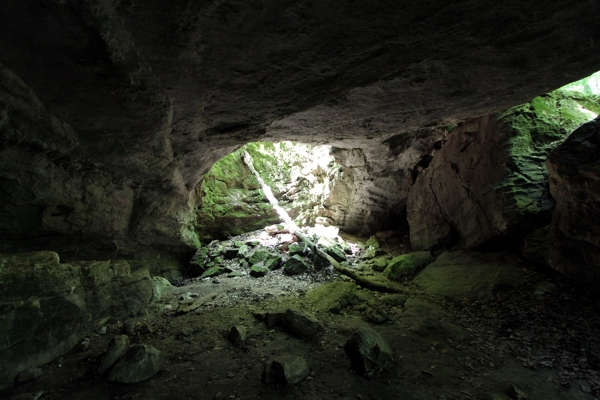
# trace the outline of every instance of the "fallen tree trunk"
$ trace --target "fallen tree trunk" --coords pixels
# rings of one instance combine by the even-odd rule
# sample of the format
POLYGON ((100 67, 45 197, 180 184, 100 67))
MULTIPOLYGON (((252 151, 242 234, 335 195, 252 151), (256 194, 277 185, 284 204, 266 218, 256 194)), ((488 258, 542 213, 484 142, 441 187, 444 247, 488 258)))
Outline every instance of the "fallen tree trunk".
POLYGON ((391 293, 404 293, 405 289, 397 285, 389 284, 377 282, 373 280, 357 274, 350 269, 343 266, 334 259, 334 258, 317 248, 315 244, 306 237, 303 233, 296 231, 295 233, 297 237, 306 243, 314 253, 328 261, 334 268, 338 272, 349 277, 357 282, 360 286, 377 291, 391 293))

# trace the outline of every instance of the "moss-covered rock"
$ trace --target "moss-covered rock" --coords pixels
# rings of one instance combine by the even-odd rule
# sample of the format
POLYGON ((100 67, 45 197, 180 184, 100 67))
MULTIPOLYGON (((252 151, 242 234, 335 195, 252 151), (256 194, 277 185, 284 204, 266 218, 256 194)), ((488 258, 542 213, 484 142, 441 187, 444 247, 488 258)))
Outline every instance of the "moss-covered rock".
POLYGON ((281 267, 281 260, 282 260, 281 256, 275 255, 265 260, 264 265, 268 270, 275 270, 281 267))
POLYGON ((284 271, 287 275, 295 275, 303 273, 309 269, 309 265, 304 261, 302 257, 298 255, 294 255, 287 260, 283 265, 284 271))
POLYGON ((269 271, 270 270, 266 267, 261 265, 256 264, 251 267, 250 271, 250 275, 254 277, 262 277, 266 275, 269 271))
POLYGON ((421 251, 419 252, 414 252, 398 256, 392 259, 388 264, 383 273, 389 280, 400 281, 409 278, 415 275, 426 266, 436 259, 427 251, 421 251))
POLYGON ((343 282, 339 281, 324 285, 311 290, 306 295, 306 299, 318 310, 325 312, 330 312, 339 313, 341 309, 349 303, 354 297, 356 288, 356 284, 352 282, 343 282))
POLYGON ((383 272, 386 268, 388 264, 389 260, 389 258, 385 257, 377 257, 373 259, 372 258, 371 263, 372 269, 378 272, 383 272))
POLYGON ((200 279, 209 278, 223 274, 225 271, 219 266, 213 266, 204 271, 203 273, 200 277, 200 279))
POLYGON ((411 243, 414 250, 440 248, 472 248, 483 243, 520 246, 525 235, 547 222, 547 218, 555 204, 549 192, 548 175, 545 160, 550 150, 563 140, 576 127, 593 118, 600 109, 600 98, 560 90, 535 98, 530 102, 510 109, 502 113, 483 117, 465 122, 449 135, 449 139, 435 155, 429 166, 417 179, 409 191, 407 208, 411 243))
POLYGON ((306 252, 307 248, 307 247, 306 243, 302 242, 298 243, 293 243, 290 245, 288 250, 291 257, 292 256, 298 254, 298 255, 302 255, 306 252))

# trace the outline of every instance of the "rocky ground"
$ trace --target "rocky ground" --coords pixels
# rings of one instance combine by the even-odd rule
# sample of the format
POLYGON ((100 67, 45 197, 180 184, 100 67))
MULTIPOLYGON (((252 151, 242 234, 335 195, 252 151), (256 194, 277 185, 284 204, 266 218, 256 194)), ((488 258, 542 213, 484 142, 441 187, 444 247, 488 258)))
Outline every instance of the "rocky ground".
MULTIPOLYGON (((381 293, 361 288, 328 266, 289 276, 284 268, 270 270, 262 278, 249 275, 249 266, 229 260, 230 270, 209 278, 188 278, 164 289, 161 298, 139 315, 122 321, 110 320, 89 335, 78 348, 38 370, 23 375, 7 398, 24 399, 283 399, 591 399, 600 396, 600 323, 596 292, 509 255, 468 252, 444 253, 428 266, 411 264, 396 256, 409 251, 405 237, 389 238, 369 248, 363 239, 346 237, 348 261, 343 264, 367 277, 400 276, 402 293, 381 293), (141 344, 159 349, 162 359, 151 379, 131 384, 111 382, 114 372, 97 372, 110 343, 116 335, 127 335, 123 346, 141 344), (376 331, 391 349, 389 358, 383 345, 370 354, 372 360, 364 370, 347 356, 348 340, 360 327, 376 331), (265 366, 273 360, 282 362, 291 385, 278 380, 277 374, 264 376, 265 366), (417 276, 393 274, 390 265, 403 261, 417 276)), ((231 243, 258 245, 257 236, 232 238, 231 243)), ((273 252, 279 247, 272 242, 264 247, 273 252)), ((290 255, 283 254, 283 265, 290 255)), ((269 364, 272 372, 278 364, 269 364)))

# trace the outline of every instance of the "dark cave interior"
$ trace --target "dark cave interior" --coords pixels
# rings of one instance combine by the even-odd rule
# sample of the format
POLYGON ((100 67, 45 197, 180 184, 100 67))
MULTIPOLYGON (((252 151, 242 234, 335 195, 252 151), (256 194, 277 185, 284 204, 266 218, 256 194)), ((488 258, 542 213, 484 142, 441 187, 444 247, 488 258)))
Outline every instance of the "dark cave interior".
POLYGON ((600 5, 593 1, 550 0, 544 3, 475 1, 313 1, 4 0, 0 16, 0 397, 14 399, 297 399, 591 399, 600 397, 600 296, 595 287, 600 280, 600 95, 600 5))

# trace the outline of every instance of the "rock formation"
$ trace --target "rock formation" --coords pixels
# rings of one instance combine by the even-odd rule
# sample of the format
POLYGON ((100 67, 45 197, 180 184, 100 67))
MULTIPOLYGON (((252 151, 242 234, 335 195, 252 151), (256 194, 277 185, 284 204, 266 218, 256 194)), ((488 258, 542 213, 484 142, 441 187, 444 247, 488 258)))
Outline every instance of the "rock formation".
POLYGON ((451 133, 448 140, 436 154, 428 168, 420 175, 409 191, 407 212, 410 229, 411 246, 415 249, 427 249, 448 247, 469 249, 498 237, 522 240, 525 235, 541 225, 550 214, 554 204, 548 189, 545 161, 548 152, 573 129, 589 119, 592 112, 586 111, 586 107, 596 112, 600 112, 600 106, 596 99, 561 91, 555 91, 502 113, 467 121, 451 133))
POLYGON ((570 277, 586 281, 598 282, 600 278, 600 235, 598 224, 600 187, 599 182, 600 178, 598 166, 600 161, 600 118, 596 118, 576 130, 548 156, 547 163, 550 176, 550 190, 556 204, 551 224, 528 237, 525 255, 549 266, 570 277))
MULTIPOLYGON (((195 246, 193 190, 214 162, 248 141, 292 139, 362 150, 368 160, 388 160, 381 154, 370 156, 384 141, 429 126, 447 126, 459 120, 502 110, 600 69, 598 4, 587 2, 574 4, 556 0, 539 5, 527 3, 470 2, 324 3, 268 1, 243 3, 226 0, 221 2, 99 1, 7 0, 0 14, 0 91, 2 148, 0 230, 1 252, 48 249, 58 251, 64 259, 154 258, 167 255, 175 256, 195 246)), ((361 209, 346 211, 349 229, 363 232, 378 228, 375 220, 386 217, 388 206, 370 218, 361 209)), ((372 205, 391 179, 374 177, 372 205)), ((406 179, 391 180, 390 187, 404 189, 406 179)))
POLYGON ((0 379, 10 377, 14 374, 45 363, 63 354, 74 347, 84 335, 110 317, 119 318, 132 314, 148 305, 152 297, 152 281, 147 270, 139 270, 131 273, 128 261, 115 261, 60 263, 58 255, 52 252, 38 252, 34 253, 0 255, 0 310, 0 335, 5 343, 0 349, 0 379))

